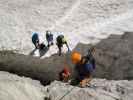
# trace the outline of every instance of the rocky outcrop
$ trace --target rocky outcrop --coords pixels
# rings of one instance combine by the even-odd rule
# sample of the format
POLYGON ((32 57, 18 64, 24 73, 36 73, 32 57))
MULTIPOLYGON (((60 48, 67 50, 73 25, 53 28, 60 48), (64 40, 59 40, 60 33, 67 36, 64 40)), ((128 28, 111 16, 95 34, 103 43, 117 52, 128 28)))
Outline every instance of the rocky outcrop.
POLYGON ((33 80, 29 78, 25 77, 20 77, 14 74, 11 74, 7 72, 1 72, 0 70, 0 100, 44 100, 44 97, 46 97, 46 92, 43 92, 44 87, 41 85, 39 81, 33 80))
POLYGON ((41 100, 132 100, 133 96, 133 79, 132 81, 124 80, 115 81, 115 80, 98 79, 94 79, 87 85, 89 86, 85 88, 81 88, 77 86, 76 87, 72 86, 67 83, 64 83, 57 81, 52 82, 51 84, 45 87, 41 85, 39 81, 33 80, 29 78, 25 77, 20 77, 16 75, 11 74, 7 72, 1 72, 0 70, 0 100, 41 100))
MULTIPOLYGON (((96 50, 95 52, 95 56, 97 64, 97 67, 95 72, 94 75, 96 77, 111 79, 133 79, 133 46, 133 33, 131 32, 125 32, 125 34, 121 35, 112 35, 108 38, 103 40, 97 44, 95 46, 96 50)), ((90 45, 86 45, 80 44, 75 49, 83 54, 85 54, 89 46, 90 45)))
POLYGON ((64 62, 66 61, 67 57, 68 56, 64 57, 66 56, 59 57, 58 55, 55 55, 49 58, 43 59, 37 58, 30 56, 28 56, 20 54, 13 53, 9 51, 1 51, 0 54, 0 70, 3 71, 8 71, 8 72, 17 74, 21 76, 25 76, 30 77, 37 80, 40 80, 43 85, 49 84, 51 81, 58 80, 58 73, 62 70, 64 66, 64 62))
MULTIPOLYGON (((101 42, 95 45, 96 51, 95 50, 96 65, 97 63, 96 69, 94 73, 94 77, 100 78, 115 79, 133 79, 133 33, 131 32, 127 32, 123 35, 112 35, 107 39, 102 40, 101 42)), ((64 54, 61 56, 56 55, 58 54, 52 55, 52 56, 48 58, 42 59, 35 58, 31 56, 27 56, 19 54, 13 53, 6 51, 1 51, 0 54, 0 70, 3 71, 7 71, 13 73, 15 73, 22 76, 26 76, 30 77, 34 79, 40 80, 44 85, 50 83, 51 81, 58 80, 58 74, 62 69, 64 67, 64 63, 66 63, 71 70, 72 72, 72 79, 75 76, 74 67, 71 61, 70 57, 70 53, 64 54)), ((84 55, 86 54, 88 49, 91 45, 89 44, 87 45, 83 44, 79 44, 75 49, 75 50, 80 52, 84 55)))
POLYGON ((89 85, 89 87, 84 88, 74 87, 65 83, 60 83, 62 82, 55 81, 50 85, 46 87, 48 91, 47 92, 49 96, 50 100, 132 100, 133 96, 133 81, 129 81, 125 80, 121 81, 108 80, 102 79, 93 79, 89 85))

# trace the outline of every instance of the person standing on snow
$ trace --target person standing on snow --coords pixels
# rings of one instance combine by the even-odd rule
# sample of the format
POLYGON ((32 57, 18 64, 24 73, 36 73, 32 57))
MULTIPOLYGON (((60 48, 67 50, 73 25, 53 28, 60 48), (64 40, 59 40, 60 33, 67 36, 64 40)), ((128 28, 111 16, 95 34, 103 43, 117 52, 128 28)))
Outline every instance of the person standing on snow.
POLYGON ((51 31, 47 30, 46 33, 46 38, 48 45, 46 46, 51 47, 49 46, 53 45, 53 33, 52 35, 51 31))
POLYGON ((62 48, 65 43, 68 49, 69 52, 70 50, 68 44, 64 36, 65 35, 60 35, 56 38, 56 42, 58 43, 56 43, 58 47, 59 51, 59 56, 60 56, 62 52, 62 48))
POLYGON ((72 61, 75 65, 75 69, 77 73, 76 80, 77 81, 79 82, 81 87, 84 87, 91 81, 92 77, 92 73, 95 69, 96 64, 95 66, 95 60, 93 56, 94 51, 95 51, 93 47, 90 49, 89 50, 87 55, 82 57, 80 53, 77 52, 73 52, 72 55, 72 61))

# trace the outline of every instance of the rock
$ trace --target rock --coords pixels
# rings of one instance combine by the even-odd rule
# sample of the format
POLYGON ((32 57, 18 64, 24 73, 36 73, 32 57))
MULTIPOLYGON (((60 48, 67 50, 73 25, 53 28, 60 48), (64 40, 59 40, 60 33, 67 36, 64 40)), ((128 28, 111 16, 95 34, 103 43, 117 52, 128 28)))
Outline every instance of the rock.
POLYGON ((129 81, 125 80, 118 81, 101 79, 93 79, 91 82, 91 86, 85 88, 75 87, 74 87, 65 83, 62 83, 58 81, 55 81, 48 86, 46 87, 50 90, 49 91, 48 93, 51 99, 52 100, 89 100, 87 99, 92 100, 132 100, 133 94, 133 81, 129 81))
POLYGON ((44 97, 47 97, 47 92, 45 92, 44 87, 41 85, 39 81, 30 79, 31 78, 21 77, 20 77, 16 75, 11 74, 7 72, 1 72, 0 70, 0 100, 44 100, 44 97))
MULTIPOLYGON (((55 55, 49 58, 43 59, 37 58, 30 56, 28 56, 20 54, 13 53, 9 51, 1 51, 0 54, 0 70, 3 71, 8 71, 8 72, 17 74, 21 76, 25 76, 30 77, 37 80, 40 80, 43 85, 47 85, 48 84, 52 81, 57 80, 59 80, 59 72, 63 69, 64 65, 65 60, 66 62, 67 56, 66 57, 64 56, 60 57, 57 55, 55 55)), ((71 69, 71 66, 70 67, 71 69)))
POLYGON ((88 87, 84 88, 81 88, 77 86, 73 86, 68 84, 69 83, 64 83, 57 81, 52 82, 50 85, 45 86, 45 87, 41 85, 39 81, 30 79, 31 78, 24 77, 20 77, 16 75, 11 74, 7 72, 1 72, 0 70, 0 100, 30 100, 28 99, 35 100, 132 100, 133 96, 133 79, 132 81, 124 80, 114 81, 116 80, 97 79, 92 79, 88 87))
MULTIPOLYGON (((94 45, 96 49, 95 53, 95 57, 97 65, 96 70, 94 74, 95 77, 111 79, 133 79, 133 60, 133 33, 131 32, 125 32, 125 34, 121 35, 112 35, 106 39, 104 39, 98 43, 99 44, 94 45)), ((91 47, 91 45, 89 45, 79 44, 75 49, 75 50, 80 52, 84 55, 85 55, 89 47, 91 47)))
MULTIPOLYGON (((95 57, 96 61, 96 69, 93 76, 97 78, 115 79, 119 80, 120 79, 133 79, 133 33, 131 32, 127 32, 123 35, 112 35, 108 38, 103 40, 97 44, 95 46, 96 49, 94 57, 95 57)), ((6 51, 1 51, 0 54, 0 70, 3 71, 7 71, 9 72, 18 74, 18 75, 30 77, 34 79, 40 80, 42 84, 46 85, 55 80, 59 80, 59 73, 63 68, 66 63, 70 69, 72 73, 72 78, 75 78, 75 73, 74 66, 71 61, 71 53, 63 54, 62 56, 58 56, 57 54, 51 56, 51 57, 43 59, 40 59, 33 57, 20 54, 13 53, 6 51)), ((80 42, 74 50, 81 52, 81 54, 85 55, 87 52, 89 47, 93 46, 89 44, 81 44, 80 42)))

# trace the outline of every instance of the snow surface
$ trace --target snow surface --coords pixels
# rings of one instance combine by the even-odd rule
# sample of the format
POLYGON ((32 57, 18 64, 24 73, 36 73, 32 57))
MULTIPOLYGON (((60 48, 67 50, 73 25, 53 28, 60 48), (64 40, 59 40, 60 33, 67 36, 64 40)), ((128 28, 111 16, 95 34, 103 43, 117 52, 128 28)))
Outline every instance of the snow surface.
POLYGON ((44 98, 46 95, 43 90, 44 88, 39 82, 39 81, 32 80, 28 78, 20 77, 16 75, 10 74, 6 72, 0 72, 0 100, 44 100, 44 98))
MULTIPOLYGON (((48 28, 50 30, 54 33, 55 39, 58 34, 64 34, 67 38, 70 46, 72 50, 75 47, 78 42, 87 43, 96 43, 100 40, 107 37, 111 34, 121 34, 125 31, 133 31, 133 0, 0 0, 0 49, 2 50, 4 49, 13 50, 17 52, 25 54, 29 54, 34 48, 34 46, 31 41, 31 37, 33 32, 38 32, 45 42, 44 43, 46 44, 45 36, 45 32, 48 28)), ((54 46, 50 48, 50 49, 44 57, 58 52, 58 50, 56 46, 54 46)))
POLYGON ((0 70, 0 100, 61 100, 62 96, 63 98, 62 100, 103 100, 132 100, 133 96, 133 81, 122 80, 116 81, 112 80, 100 79, 93 79, 89 85, 89 87, 83 88, 75 87, 70 85, 66 83, 58 82, 60 81, 55 81, 49 85, 45 87, 42 86, 39 81, 29 79, 29 78, 24 77, 20 77, 16 75, 8 73, 9 72, 1 72, 0 70), (46 97, 51 99, 45 99, 46 97))
POLYGON ((51 99, 52 100, 132 100, 133 96, 133 81, 122 80, 118 81, 102 79, 93 79, 89 85, 89 87, 84 88, 74 87, 65 83, 60 83, 62 82, 55 81, 51 84, 48 86, 47 87, 49 91, 48 92, 49 96, 51 99))

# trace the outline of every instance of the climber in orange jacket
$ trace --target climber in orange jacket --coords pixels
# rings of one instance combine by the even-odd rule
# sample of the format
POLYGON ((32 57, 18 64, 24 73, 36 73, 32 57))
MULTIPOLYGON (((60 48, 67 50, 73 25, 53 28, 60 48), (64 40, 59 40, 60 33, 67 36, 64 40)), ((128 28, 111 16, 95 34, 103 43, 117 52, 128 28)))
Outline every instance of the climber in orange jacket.
POLYGON ((95 51, 93 47, 92 48, 88 50, 88 54, 86 56, 82 56, 81 54, 77 52, 73 52, 71 57, 72 59, 72 61, 75 65, 75 69, 77 73, 76 79, 80 84, 81 87, 84 87, 91 81, 92 77, 92 72, 94 71, 95 67, 95 60, 92 54, 93 52, 94 54, 94 50, 95 51))

